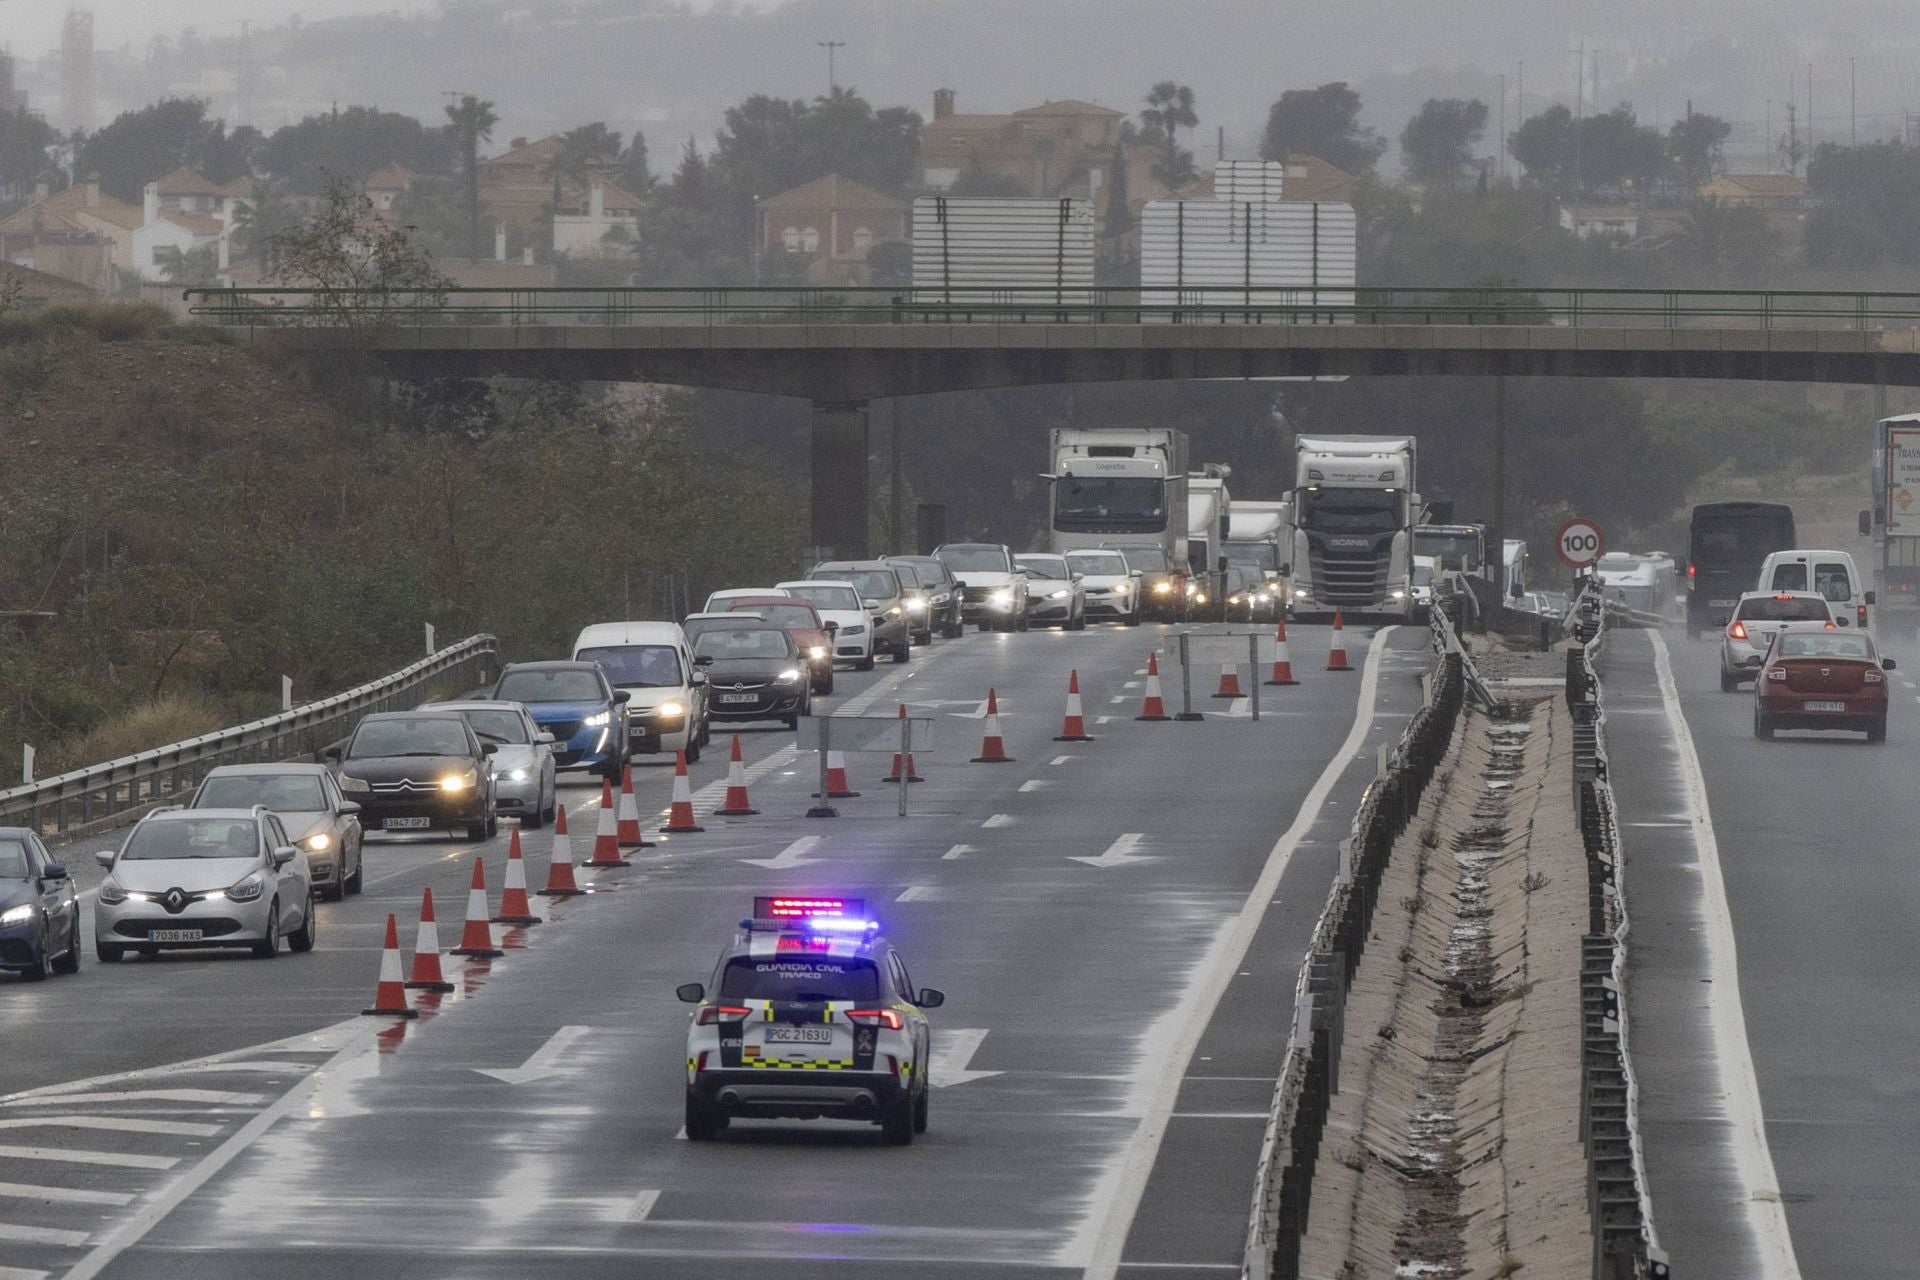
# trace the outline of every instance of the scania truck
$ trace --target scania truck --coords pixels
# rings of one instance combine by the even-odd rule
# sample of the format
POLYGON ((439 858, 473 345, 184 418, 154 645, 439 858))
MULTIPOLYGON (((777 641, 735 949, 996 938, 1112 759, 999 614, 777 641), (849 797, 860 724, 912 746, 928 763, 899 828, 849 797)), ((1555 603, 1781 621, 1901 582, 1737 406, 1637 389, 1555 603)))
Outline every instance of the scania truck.
POLYGON ((1055 428, 1051 439, 1049 550, 1056 553, 1102 547, 1120 550, 1142 571, 1143 610, 1148 617, 1168 621, 1185 615, 1188 590, 1189 518, 1188 444, 1184 432, 1168 428, 1121 429, 1055 428))
POLYGON ((1877 620, 1886 632, 1911 639, 1920 634, 1920 413, 1880 419, 1876 424, 1872 468, 1874 508, 1860 513, 1860 531, 1863 536, 1877 536, 1877 620))
POLYGON ((1413 618, 1413 530, 1423 516, 1416 488, 1416 439, 1411 436, 1336 435, 1296 439, 1296 486, 1293 492, 1295 531, 1291 565, 1295 615, 1325 617, 1340 609, 1349 620, 1365 616, 1402 622, 1413 618))

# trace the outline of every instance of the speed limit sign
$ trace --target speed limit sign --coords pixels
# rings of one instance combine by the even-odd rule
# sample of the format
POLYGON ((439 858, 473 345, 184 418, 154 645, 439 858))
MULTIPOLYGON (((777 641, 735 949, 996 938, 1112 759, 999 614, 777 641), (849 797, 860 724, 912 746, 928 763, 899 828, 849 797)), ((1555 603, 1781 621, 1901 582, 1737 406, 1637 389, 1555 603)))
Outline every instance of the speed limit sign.
POLYGON ((1569 567, 1577 570, 1591 566, 1601 557, 1605 549, 1604 533, 1595 522, 1581 517, 1574 517, 1566 521, 1560 528, 1556 536, 1556 549, 1559 559, 1569 567))

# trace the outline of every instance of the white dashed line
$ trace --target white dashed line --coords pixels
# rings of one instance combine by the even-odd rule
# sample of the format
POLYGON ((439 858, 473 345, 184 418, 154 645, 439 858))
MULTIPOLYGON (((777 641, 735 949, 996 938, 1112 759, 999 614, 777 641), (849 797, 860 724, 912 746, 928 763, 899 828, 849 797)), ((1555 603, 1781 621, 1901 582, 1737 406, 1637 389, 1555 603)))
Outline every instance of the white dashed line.
POLYGON ((178 1158, 150 1156, 106 1151, 80 1150, 0 1145, 0 1158, 29 1160, 153 1170, 168 1170, 179 1163, 178 1158))
POLYGON ((957 860, 967 853, 974 851, 974 847, 966 844, 955 844, 946 852, 942 856, 942 860, 957 860))
POLYGON ((0 1197, 26 1199, 57 1203, 88 1204, 118 1207, 127 1205, 136 1198, 133 1194, 48 1186, 0 1182, 0 1197))
POLYGON ((37 1116, 0 1119, 0 1130, 9 1129, 58 1127, 179 1136, 207 1137, 219 1133, 222 1125, 103 1116, 69 1115, 43 1115, 37 1116))
POLYGON ((84 1246, 90 1238, 90 1233, 86 1232, 24 1225, 0 1222, 0 1241, 10 1240, 25 1243, 45 1244, 72 1247, 84 1246))
POLYGON ((983 829, 991 829, 1009 826, 1014 823, 1013 816, 1005 814, 994 814, 980 824, 983 829))
POLYGON ((1053 786, 1053 782, 1049 780, 1033 779, 1023 783, 1017 790, 1022 793, 1038 791, 1053 786))
POLYGON ((636 1195, 628 1210, 627 1219, 633 1222, 641 1222, 646 1220, 653 1210, 661 1194, 661 1190, 643 1190, 636 1195))
POLYGON ((1058 766, 1074 759, 1075 757, 1071 755, 1060 755, 1055 757, 1049 762, 1051 766, 1058 766))
POLYGON ((937 899, 938 891, 935 886, 915 885, 904 890, 896 897, 895 902, 923 901, 937 899))

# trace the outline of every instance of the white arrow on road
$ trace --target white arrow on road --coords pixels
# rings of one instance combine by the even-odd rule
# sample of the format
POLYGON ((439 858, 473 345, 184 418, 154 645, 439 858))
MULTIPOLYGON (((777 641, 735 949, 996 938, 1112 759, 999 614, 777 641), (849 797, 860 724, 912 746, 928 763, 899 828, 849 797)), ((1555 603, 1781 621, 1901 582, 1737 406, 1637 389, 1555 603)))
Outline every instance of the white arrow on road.
POLYGON ((774 870, 780 870, 814 864, 822 860, 803 856, 821 842, 821 836, 811 836, 798 839, 790 844, 772 859, 740 859, 744 863, 774 870))
POLYGON ((988 1033, 988 1029, 957 1029, 934 1032, 932 1062, 930 1066, 929 1081, 933 1087, 951 1087, 999 1075, 1000 1071, 983 1071, 969 1070, 968 1065, 981 1046, 988 1033))
POLYGON ((479 1073, 510 1084, 523 1084, 544 1079, 560 1072, 559 1060, 573 1042, 588 1034, 591 1028, 583 1026, 564 1026, 558 1030, 518 1068, 495 1069, 473 1068, 479 1073))
POLYGON ((1074 856, 1070 859, 1092 866, 1106 868, 1116 867, 1148 859, 1132 852, 1145 837, 1143 833, 1128 833, 1120 836, 1099 856, 1074 856))

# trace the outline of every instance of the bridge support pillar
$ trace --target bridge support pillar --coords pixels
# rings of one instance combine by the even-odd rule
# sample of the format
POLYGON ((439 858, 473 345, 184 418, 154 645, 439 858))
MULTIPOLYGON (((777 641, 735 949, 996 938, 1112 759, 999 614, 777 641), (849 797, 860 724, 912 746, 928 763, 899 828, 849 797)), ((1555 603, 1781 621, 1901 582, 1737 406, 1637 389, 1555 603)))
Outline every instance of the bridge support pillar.
POLYGON ((811 421, 811 541, 819 559, 863 559, 870 556, 869 413, 866 401, 839 402, 815 401, 811 421))

